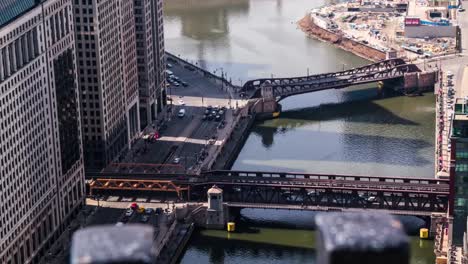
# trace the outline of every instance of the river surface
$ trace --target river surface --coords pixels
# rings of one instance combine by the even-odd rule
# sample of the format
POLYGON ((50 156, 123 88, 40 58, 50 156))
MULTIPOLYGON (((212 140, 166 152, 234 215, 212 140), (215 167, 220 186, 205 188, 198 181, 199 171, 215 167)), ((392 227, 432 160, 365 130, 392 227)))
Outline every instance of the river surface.
MULTIPOLYGON (((239 170, 259 170, 357 174, 385 176, 434 177, 434 97, 431 93, 420 97, 378 96, 374 84, 358 87, 317 92, 290 97, 281 101, 283 112, 280 118, 256 124, 233 167, 239 170)), ((336 48, 332 45, 307 37, 294 23, 305 15, 306 10, 331 2, 319 0, 165 0, 165 37, 167 50, 219 75, 223 73, 236 84, 242 84, 247 80, 261 77, 306 75, 340 70, 367 64, 366 60, 336 48)), ((233 235, 242 237, 243 243, 234 243, 237 239, 226 239, 227 234, 207 231, 195 235, 181 263, 266 263, 271 258, 283 263, 300 263, 314 255, 310 243, 314 231, 299 232, 307 237, 298 244, 290 245, 288 239, 294 239, 297 231, 278 229, 258 228, 259 232, 233 235), (272 241, 269 236, 276 242, 274 247, 262 240, 272 241), (201 261, 189 262, 194 257, 201 261), (246 246, 248 241, 254 244, 246 246)), ((411 262, 420 264, 433 263, 431 251, 418 246, 420 241, 414 238, 412 249, 421 253, 411 262)), ((284 218, 288 215, 281 212, 269 211, 268 216, 284 218)), ((249 218, 257 219, 263 216, 264 211, 250 212, 249 218)))

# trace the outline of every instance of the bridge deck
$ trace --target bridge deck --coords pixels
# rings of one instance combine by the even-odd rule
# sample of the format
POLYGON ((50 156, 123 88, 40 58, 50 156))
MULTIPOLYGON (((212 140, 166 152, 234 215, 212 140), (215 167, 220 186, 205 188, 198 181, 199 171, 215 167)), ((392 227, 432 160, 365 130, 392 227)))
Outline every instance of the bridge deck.
POLYGON ((395 215, 418 216, 431 216, 432 212, 422 211, 417 211, 395 210, 377 209, 371 208, 367 209, 353 208, 347 208, 328 206, 317 206, 303 205, 305 206, 297 205, 271 204, 251 203, 245 203, 227 202, 228 207, 240 208, 259 209, 271 209, 294 210, 312 211, 323 212, 333 212, 331 211, 340 212, 357 212, 370 211, 386 213, 395 215))

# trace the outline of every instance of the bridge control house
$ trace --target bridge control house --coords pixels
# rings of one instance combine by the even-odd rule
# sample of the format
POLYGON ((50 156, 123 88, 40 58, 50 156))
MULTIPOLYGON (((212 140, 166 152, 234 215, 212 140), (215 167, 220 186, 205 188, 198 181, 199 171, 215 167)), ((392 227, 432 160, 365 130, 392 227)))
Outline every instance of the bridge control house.
POLYGON ((451 164, 450 171, 450 179, 454 187, 454 207, 449 209, 450 213, 454 215, 454 236, 453 238, 455 243, 462 241, 466 222, 466 218, 468 215, 468 105, 466 99, 461 98, 457 98, 455 104, 455 110, 452 123, 450 139, 451 150, 450 153, 451 164))

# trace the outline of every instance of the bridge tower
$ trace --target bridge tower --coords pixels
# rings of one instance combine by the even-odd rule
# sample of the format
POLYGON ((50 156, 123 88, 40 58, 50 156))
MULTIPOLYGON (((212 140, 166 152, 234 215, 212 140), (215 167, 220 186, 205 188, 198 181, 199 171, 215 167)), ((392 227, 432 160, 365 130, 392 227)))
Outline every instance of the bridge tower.
POLYGON ((278 117, 280 112, 280 106, 275 97, 273 92, 273 88, 270 82, 271 81, 267 81, 262 84, 260 89, 261 91, 261 99, 256 102, 253 109, 254 111, 260 119, 265 118, 271 118, 278 117))
POLYGON ((223 229, 225 224, 224 210, 223 199, 223 190, 215 185, 207 191, 208 201, 208 207, 206 213, 206 228, 211 229, 223 229))

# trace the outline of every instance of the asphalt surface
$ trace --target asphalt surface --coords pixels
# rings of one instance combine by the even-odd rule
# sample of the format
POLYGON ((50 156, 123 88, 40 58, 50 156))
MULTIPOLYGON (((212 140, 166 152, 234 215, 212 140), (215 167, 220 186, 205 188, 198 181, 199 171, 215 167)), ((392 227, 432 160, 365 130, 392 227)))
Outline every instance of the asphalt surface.
MULTIPOLYGON (((220 122, 212 120, 202 120, 207 106, 223 106, 227 109, 223 119, 227 122, 233 121, 231 107, 236 107, 235 92, 209 77, 204 76, 196 71, 192 71, 179 64, 171 62, 172 67, 167 68, 182 81, 188 83, 187 88, 181 85, 177 87, 172 84, 168 87, 168 114, 162 124, 157 122, 149 126, 143 131, 142 136, 133 146, 131 150, 120 157, 117 165, 112 165, 105 170, 110 171, 120 171, 124 170, 143 171, 174 173, 181 173, 187 171, 195 171, 201 167, 205 161, 200 158, 203 152, 212 152, 216 150, 216 144, 208 144, 213 137, 223 141, 223 129, 218 129, 220 122), (160 137, 156 140, 144 140, 145 135, 153 136, 157 132, 160 137), (182 118, 177 115, 181 109, 185 109, 185 114, 182 118), (177 157, 178 162, 174 162, 177 157), (143 166, 140 164, 148 164, 143 166)), ((241 106, 245 101, 238 100, 237 105, 241 106)), ((231 125, 227 123, 225 127, 231 125)))

